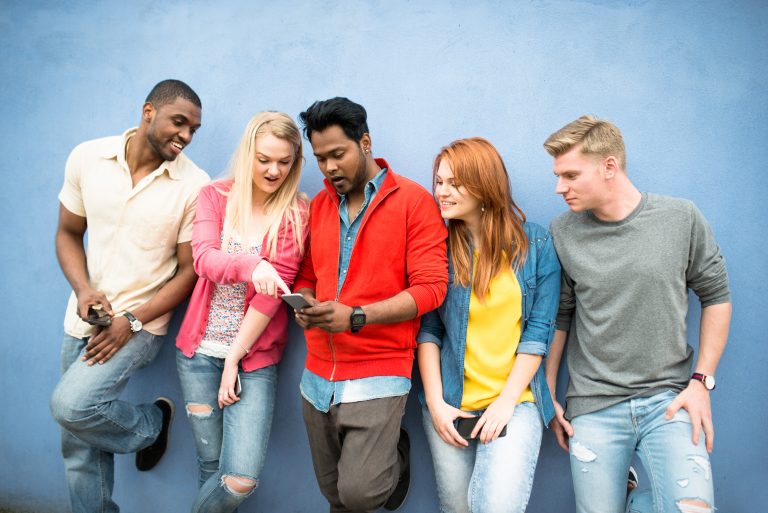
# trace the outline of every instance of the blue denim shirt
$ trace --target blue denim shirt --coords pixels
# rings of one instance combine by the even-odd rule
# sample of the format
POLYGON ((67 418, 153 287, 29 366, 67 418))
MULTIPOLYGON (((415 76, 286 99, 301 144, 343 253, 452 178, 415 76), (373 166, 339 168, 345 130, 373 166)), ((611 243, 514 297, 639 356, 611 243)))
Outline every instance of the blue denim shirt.
MULTIPOLYGON (((303 397, 319 411, 327 412, 332 405, 403 395, 409 393, 411 384, 410 379, 400 376, 379 376, 335 382, 327 380, 305 369, 302 375, 300 389, 303 397)), ((340 245, 337 296, 345 280, 353 246, 366 210, 383 183, 387 171, 385 167, 365 185, 364 200, 355 218, 349 221, 347 195, 340 195, 339 213, 340 217, 340 245)))
MULTIPOLYGON (((531 223, 525 223, 524 227, 529 240, 529 247, 523 267, 515 273, 522 290, 522 331, 517 353, 522 353, 546 356, 555 331, 560 289, 560 265, 549 232, 541 226, 531 223)), ((449 280, 447 294, 443 305, 422 317, 420 330, 417 339, 417 343, 435 343, 440 349, 440 361, 444 400, 453 407, 460 408, 463 394, 464 380, 464 361, 466 350, 466 338, 471 292, 471 287, 463 287, 454 283, 454 272, 452 263, 449 258, 449 280)), ((554 415, 554 407, 541 364, 531 383, 531 387, 536 404, 546 426, 554 415)), ((422 403, 426 404, 423 393, 419 394, 422 403)))
POLYGON ((386 175, 387 169, 384 168, 366 184, 364 191, 364 200, 359 210, 354 219, 349 220, 348 200, 346 195, 340 195, 339 211, 340 219, 340 245, 338 274, 337 297, 338 297, 346 277, 346 273, 349 265, 352 249, 366 210, 380 188, 386 175))

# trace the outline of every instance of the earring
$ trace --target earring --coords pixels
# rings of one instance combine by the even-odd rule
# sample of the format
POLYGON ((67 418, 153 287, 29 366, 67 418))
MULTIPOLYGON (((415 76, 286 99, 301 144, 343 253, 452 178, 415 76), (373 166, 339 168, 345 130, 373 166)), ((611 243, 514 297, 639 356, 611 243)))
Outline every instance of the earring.
POLYGON ((481 212, 485 212, 485 207, 483 203, 481 206, 481 212))

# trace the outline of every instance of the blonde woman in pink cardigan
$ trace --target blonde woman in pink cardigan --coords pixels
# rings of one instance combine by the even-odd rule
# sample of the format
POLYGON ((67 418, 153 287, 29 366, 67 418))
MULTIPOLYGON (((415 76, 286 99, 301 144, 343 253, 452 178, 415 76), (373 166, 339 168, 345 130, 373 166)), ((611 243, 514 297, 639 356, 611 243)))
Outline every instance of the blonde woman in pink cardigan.
POLYGON ((177 339, 177 362, 187 413, 195 437, 200 476, 200 488, 192 512, 232 512, 256 488, 263 465, 271 426, 277 379, 277 365, 282 355, 287 336, 288 311, 278 295, 289 292, 304 253, 307 231, 308 200, 298 189, 303 161, 301 136, 295 122, 284 113, 264 112, 254 117, 248 124, 232 160, 228 179, 215 182, 203 188, 199 195, 192 241, 195 270, 199 276, 177 339))

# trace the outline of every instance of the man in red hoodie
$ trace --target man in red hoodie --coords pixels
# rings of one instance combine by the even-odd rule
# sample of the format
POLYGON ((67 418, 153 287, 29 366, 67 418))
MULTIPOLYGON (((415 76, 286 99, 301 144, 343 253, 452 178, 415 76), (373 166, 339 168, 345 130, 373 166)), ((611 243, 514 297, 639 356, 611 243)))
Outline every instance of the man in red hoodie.
POLYGON ((404 502, 410 483, 408 434, 399 427, 410 385, 419 316, 441 305, 447 288, 446 230, 435 201, 423 187, 395 173, 384 159, 374 159, 365 108, 343 97, 316 102, 299 115, 324 178, 325 188, 312 200, 310 212, 310 247, 294 286, 312 305, 297 312, 297 322, 306 329, 307 359, 301 382, 304 415, 317 481, 333 512, 370 512, 383 506, 394 511, 404 502))

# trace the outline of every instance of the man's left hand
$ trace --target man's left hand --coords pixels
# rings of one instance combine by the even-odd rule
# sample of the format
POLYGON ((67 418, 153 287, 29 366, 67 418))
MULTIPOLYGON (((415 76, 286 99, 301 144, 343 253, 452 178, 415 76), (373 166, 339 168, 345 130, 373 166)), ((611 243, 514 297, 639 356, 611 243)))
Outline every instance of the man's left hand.
POLYGON ((91 337, 85 349, 85 354, 82 359, 90 366, 96 363, 102 364, 109 360, 114 354, 128 342, 133 335, 128 319, 123 316, 118 316, 113 318, 111 325, 103 328, 91 337))
POLYGON ((706 450, 711 453, 713 449, 714 429, 712 420, 710 399, 709 392, 701 382, 695 380, 691 380, 687 388, 680 393, 671 403, 667 409, 665 416, 667 420, 671 420, 680 408, 684 408, 688 413, 690 417, 692 425, 692 441, 697 446, 702 428, 706 439, 706 450))
POLYGON ((300 317, 303 325, 308 328, 319 328, 330 333, 337 333, 347 331, 351 329, 351 321, 352 307, 333 301, 325 301, 312 306, 301 309, 297 314, 297 318, 300 317))

